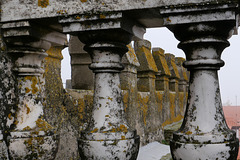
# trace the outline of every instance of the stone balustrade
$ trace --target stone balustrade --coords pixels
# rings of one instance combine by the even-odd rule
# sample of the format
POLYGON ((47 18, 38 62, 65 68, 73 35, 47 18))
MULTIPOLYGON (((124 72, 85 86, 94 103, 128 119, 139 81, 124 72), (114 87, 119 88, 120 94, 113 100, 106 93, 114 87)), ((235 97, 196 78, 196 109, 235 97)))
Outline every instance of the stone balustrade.
MULTIPOLYGON (((1 106, 0 123, 0 159, 60 159, 64 158, 89 159, 136 159, 141 136, 141 145, 143 145, 154 140, 161 140, 161 127, 182 118, 184 106, 186 102, 187 88, 189 93, 183 123, 179 130, 175 132, 170 143, 173 160, 189 159, 193 160, 204 159, 213 159, 232 160, 237 158, 239 142, 234 131, 229 130, 226 124, 222 109, 217 70, 225 64, 220 58, 224 49, 229 46, 228 38, 237 33, 239 14, 239 0, 228 1, 218 0, 188 0, 176 1, 162 0, 158 1, 146 0, 129 1, 125 0, 114 1, 104 0, 77 0, 40 0, 24 1, 9 0, 0 2, 1 40, 0 60, 1 74, 0 102, 1 106), (59 74, 54 65, 59 65, 60 59, 59 53, 65 44, 66 38, 65 34, 75 35, 85 45, 84 49, 90 55, 91 61, 90 68, 94 73, 94 85, 89 87, 94 90, 82 90, 65 92, 62 87, 54 88, 45 77, 49 78, 59 74), (150 43, 142 40, 147 27, 167 27, 180 42, 178 46, 186 53, 186 62, 180 58, 176 58, 171 54, 164 54, 162 49, 151 49, 150 43), (134 39, 136 43, 134 45, 135 55, 123 56, 129 50, 127 46, 134 39), (44 70, 43 59, 47 56, 46 50, 51 49, 56 55, 51 55, 44 62, 49 65, 49 70, 44 70), (181 64, 191 72, 188 86, 186 82, 188 77, 181 64), (73 142, 64 149, 64 144, 67 138, 73 142), (122 75, 119 73, 124 69, 123 63, 126 67, 122 75), (123 81, 123 88, 119 82, 123 81), (56 90, 56 94, 51 90, 56 90)), ((73 53, 72 61, 79 55, 73 53)), ((72 63, 85 65, 80 61, 72 63)), ((85 75, 79 74, 78 79, 85 75)), ((59 83, 59 78, 54 81, 59 83)), ((82 57, 88 55, 83 53, 82 57)))
MULTIPOLYGON (((125 67, 120 76, 124 107, 125 112, 128 122, 132 127, 136 128, 141 140, 141 145, 145 145, 153 141, 161 141, 164 139, 163 132, 163 127, 169 124, 180 121, 183 117, 186 103, 187 95, 188 72, 182 66, 183 60, 185 59, 179 57, 175 58, 174 56, 169 54, 164 54, 164 50, 160 48, 154 48, 151 51, 151 43, 145 40, 141 41, 136 41, 133 48, 128 44, 129 51, 123 56, 122 63, 125 67), (175 85, 175 80, 173 81, 174 91, 169 88, 170 79, 176 79, 176 75, 178 76, 176 80, 181 79, 182 85, 175 85), (166 57, 170 55, 170 59, 166 57), (176 69, 174 71, 172 66, 176 69)), ((75 101, 80 101, 83 103, 77 103, 77 108, 87 109, 92 100, 89 96, 91 96, 91 90, 86 90, 80 87, 76 88, 73 87, 73 89, 68 91, 70 95, 73 95, 75 101)), ((79 47, 82 44, 77 41, 71 41, 70 48, 70 52, 75 49, 71 46, 75 46, 79 47)), ((85 67, 80 64, 74 74, 79 75, 82 69, 86 73, 85 67)), ((87 120, 86 115, 90 116, 89 111, 83 110, 81 113, 85 120, 87 120)), ((90 83, 92 81, 93 77, 89 76, 88 78, 90 83)), ((82 84, 81 79, 79 79, 79 83, 82 84)), ((87 71, 91 73, 91 70, 87 71)), ((86 75, 90 75, 88 72, 86 75)), ((77 83, 76 86, 80 86, 77 83)))

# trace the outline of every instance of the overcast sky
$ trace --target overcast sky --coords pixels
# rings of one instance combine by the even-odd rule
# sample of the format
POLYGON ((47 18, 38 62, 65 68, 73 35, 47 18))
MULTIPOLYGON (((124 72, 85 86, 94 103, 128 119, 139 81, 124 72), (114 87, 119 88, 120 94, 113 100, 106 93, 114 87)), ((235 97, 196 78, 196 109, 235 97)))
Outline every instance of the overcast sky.
MULTIPOLYGON (((222 60, 226 61, 225 62, 225 66, 221 68, 220 72, 219 70, 220 87, 222 98, 222 100, 223 104, 240 105, 240 71, 238 70, 240 67, 240 50, 238 46, 240 46, 240 35, 234 35, 234 36, 230 38, 230 40, 231 46, 225 49, 222 55, 222 60)), ((168 29, 164 28, 158 28, 154 29, 147 29, 147 31, 144 37, 144 38, 148 40, 152 43, 152 47, 159 47, 165 50, 165 53, 171 53, 175 55, 177 57, 184 57, 185 59, 185 55, 182 50, 177 48, 178 43, 179 43, 173 35, 168 29)), ((64 59, 62 62, 62 77, 64 84, 66 80, 71 78, 70 58, 68 52, 68 48, 66 48, 63 52, 64 59)))

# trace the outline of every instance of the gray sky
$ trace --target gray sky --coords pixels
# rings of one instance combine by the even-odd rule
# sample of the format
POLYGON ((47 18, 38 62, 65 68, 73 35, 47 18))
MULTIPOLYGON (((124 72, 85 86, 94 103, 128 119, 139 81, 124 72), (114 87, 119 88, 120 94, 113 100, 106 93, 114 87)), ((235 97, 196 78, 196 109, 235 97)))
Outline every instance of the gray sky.
MULTIPOLYGON (((237 68, 240 68, 240 51, 238 51, 240 47, 238 47, 240 44, 240 35, 235 35, 230 38, 230 40, 231 46, 225 49, 222 55, 222 60, 226 61, 225 62, 225 66, 221 68, 219 72, 220 86, 223 104, 230 103, 228 104, 235 105, 240 105, 240 73, 237 68)), ((175 55, 177 57, 184 57, 185 59, 185 55, 182 50, 177 48, 178 43, 179 43, 173 35, 168 29, 164 28, 158 28, 154 29, 147 29, 147 31, 144 37, 144 39, 148 40, 152 43, 152 47, 159 47, 165 50, 165 53, 171 53, 175 55)), ((66 48, 63 52, 64 59, 62 61, 62 79, 65 84, 66 80, 71 78, 70 58, 68 54, 68 48, 66 48)))

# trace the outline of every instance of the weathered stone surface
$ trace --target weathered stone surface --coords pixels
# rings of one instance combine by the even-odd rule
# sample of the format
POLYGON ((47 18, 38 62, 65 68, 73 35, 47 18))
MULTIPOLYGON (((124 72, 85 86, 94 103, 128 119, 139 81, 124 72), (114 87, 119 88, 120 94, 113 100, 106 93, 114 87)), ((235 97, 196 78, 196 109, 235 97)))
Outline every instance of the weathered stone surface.
POLYGON ((13 63, 11 57, 7 54, 6 49, 7 51, 7 47, 3 40, 2 34, 2 30, 0 28, 0 76, 0 87, 1 85, 0 92, 0 103, 1 107, 0 112, 0 159, 6 160, 9 159, 8 153, 8 149, 7 145, 6 140, 8 133, 9 127, 7 127, 7 122, 10 120, 6 117, 10 114, 10 110, 15 108, 17 99, 16 92, 16 78, 12 71, 13 67, 13 63))
POLYGON ((79 38, 75 36, 71 36, 70 38, 69 47, 69 51, 71 58, 71 80, 72 88, 74 89, 93 90, 94 86, 94 76, 93 72, 89 69, 89 65, 91 64, 91 58, 89 54, 85 51, 83 50, 84 44, 77 39, 79 38), (79 75, 85 75, 80 77, 79 76, 79 75))
MULTIPOLYGON (((123 98, 124 109, 126 117, 128 123, 132 128, 136 128, 138 130, 136 127, 136 123, 138 123, 139 116, 138 112, 137 97, 138 92, 137 89, 137 67, 140 65, 138 60, 135 54, 134 50, 131 45, 130 43, 127 47, 128 47, 129 51, 123 56, 122 61, 123 66, 124 64, 124 69, 121 73, 120 76, 120 80, 123 98)), ((138 134, 140 133, 138 132, 137 132, 138 134)))
POLYGON ((225 64, 221 59, 221 53, 230 43, 226 40, 232 35, 229 35, 230 31, 234 29, 235 21, 223 21, 194 24, 176 25, 174 31, 175 36, 180 40, 179 47, 184 50, 187 60, 184 64, 190 72, 189 95, 186 111, 183 123, 180 129, 173 134, 173 139, 171 142, 171 150, 173 158, 178 160, 183 159, 227 159, 229 160, 237 158, 239 143, 235 133, 228 128, 223 115, 217 70, 225 64), (212 38, 206 38, 207 36, 212 38))
POLYGON ((150 92, 154 90, 155 90, 155 81, 156 77, 155 75, 158 71, 158 70, 151 52, 151 44, 150 42, 145 40, 140 40, 142 41, 137 41, 134 43, 134 47, 136 55, 140 63, 140 66, 137 68, 138 72, 138 81, 137 86, 138 84, 138 90, 144 92, 150 92))
POLYGON ((46 56, 46 53, 37 51, 31 51, 26 48, 25 50, 17 49, 12 50, 8 48, 8 53, 13 54, 22 54, 26 53, 24 56, 28 58, 22 59, 20 58, 15 61, 15 65, 17 73, 17 77, 18 89, 17 93, 18 97, 17 106, 16 110, 12 110, 8 117, 10 120, 7 125, 11 126, 10 133, 8 137, 9 151, 9 155, 10 159, 54 159, 58 148, 58 135, 55 134, 52 126, 45 120, 43 110, 45 102, 44 98, 45 94, 44 93, 45 89, 44 88, 45 80, 41 74, 42 72, 41 66, 35 66, 38 64, 41 64, 42 59, 46 56), (34 60, 35 56, 31 57, 31 53, 39 57, 34 60), (35 64, 28 63, 28 62, 32 61, 37 63, 35 64), (26 61, 24 64, 24 59, 26 61))
MULTIPOLYGON (((124 55, 122 61, 125 67, 125 68, 121 74, 121 85, 123 97, 124 110, 126 115, 127 120, 130 126, 137 129, 137 131, 141 138, 141 145, 145 145, 150 142, 155 141, 161 141, 164 139, 163 135, 163 131, 162 127, 171 123, 179 121, 183 116, 183 112, 179 113, 176 113, 177 117, 170 117, 170 112, 175 115, 175 105, 174 100, 172 104, 173 107, 170 110, 169 88, 168 83, 164 91, 158 91, 153 87, 151 92, 139 92, 137 88, 137 67, 139 67, 139 63, 134 51, 129 45, 129 52, 124 55), (151 100, 151 94, 156 95, 156 97, 154 101, 151 100), (149 128, 151 124, 151 129, 149 128)), ((91 111, 86 109, 90 106, 84 103, 92 100, 86 98, 86 95, 93 96, 86 90, 68 90, 69 94, 77 101, 82 102, 77 104, 83 108, 79 114, 83 116, 85 120, 89 119, 91 116, 91 111)), ((158 65, 164 65, 165 68, 160 68, 159 72, 164 76, 170 77, 170 72, 164 54, 159 57, 163 64, 155 63, 158 65)), ((80 124, 84 126, 86 125, 86 121, 80 124)), ((150 50, 146 50, 148 55, 150 50)), ((184 91, 182 95, 187 95, 184 91)), ((144 69, 148 71, 148 68, 144 69)), ((182 104, 180 101, 178 104, 182 104)), ((182 106, 176 106, 177 108, 182 106)), ((178 98, 180 100, 183 98, 178 98)), ((140 63, 146 62, 144 61, 140 63)))
POLYGON ((104 0, 100 1, 94 0, 81 0, 77 1, 73 0, 55 0, 51 1, 47 0, 31 1, 18 1, 11 0, 7 1, 1 1, 1 7, 2 12, 1 17, 2 21, 11 21, 25 19, 45 18, 62 16, 71 15, 75 14, 74 18, 81 20, 81 21, 88 20, 88 17, 82 16, 80 14, 88 14, 86 15, 102 12, 103 18, 106 13, 116 11, 132 10, 141 9, 145 9, 147 10, 139 13, 142 13, 137 16, 144 21, 148 19, 155 18, 153 21, 149 20, 149 27, 154 23, 160 26, 162 25, 161 21, 160 14, 154 13, 163 8, 173 8, 173 6, 180 9, 190 6, 191 10, 200 10, 208 7, 206 6, 210 4, 218 6, 216 8, 220 9, 229 7, 231 3, 237 4, 237 1, 209 0, 177 0, 173 1, 165 0, 156 1, 148 0, 122 0, 114 1, 104 0), (229 4, 229 6, 224 5, 222 4, 229 4), (199 6, 196 8, 193 6, 199 6), (41 1, 41 3, 38 2, 41 1))
MULTIPOLYGON (((159 1, 145 0, 122 0, 118 1, 100 0, 83 0, 79 1, 71 0, 57 0, 53 1, 45 0, 25 1, 21 0, 17 1, 13 0, 5 1, 0 1, 2 27, 4 40, 8 45, 8 54, 1 49, 1 73, 7 77, 1 76, 2 83, 0 102, 2 106, 1 115, 0 141, 8 142, 10 157, 25 159, 31 157, 42 159, 53 159, 57 146, 56 136, 51 131, 54 125, 57 129, 57 133, 61 133, 62 139, 60 147, 63 147, 68 138, 73 142, 75 133, 81 133, 82 137, 79 141, 81 157, 94 155, 97 159, 104 159, 95 150, 101 151, 110 149, 108 159, 115 158, 114 154, 123 159, 129 154, 128 159, 136 157, 138 140, 134 131, 130 131, 124 116, 124 108, 120 96, 121 91, 119 81, 118 73, 122 68, 119 61, 132 37, 142 39, 146 27, 156 27, 167 26, 181 42, 179 47, 183 49, 187 56, 187 60, 184 64, 191 72, 188 106, 183 124, 179 132, 174 133, 174 138, 171 144, 174 159, 235 159, 238 143, 233 132, 229 131, 222 115, 218 84, 217 71, 223 64, 220 58, 220 54, 226 45, 226 40, 238 22, 239 1, 235 0, 231 1, 215 0, 178 0, 174 1, 164 0, 159 1), (53 97, 49 102, 59 104, 60 108, 56 106, 45 107, 43 70, 40 59, 44 57, 43 49, 47 50, 52 45, 58 45, 63 46, 65 42, 64 35, 57 32, 70 33, 76 35, 87 35, 81 38, 88 47, 93 59, 92 69, 96 72, 96 87, 93 108, 93 112, 91 107, 92 99, 91 91, 78 91, 77 97, 70 96, 63 91, 61 87, 57 88, 59 94, 64 94, 62 102, 62 95, 53 97), (110 113, 111 106, 114 119, 100 115, 102 109, 110 113), (117 139, 117 146, 110 145, 99 148, 94 144, 102 145, 102 143, 115 144, 113 139, 117 139), (42 143, 42 139, 50 144, 48 152, 42 143), (129 150, 125 152, 121 147, 128 145, 129 150), (89 113, 93 113, 94 117, 88 119, 89 113), (71 130, 71 134, 66 135, 66 129, 71 130), (22 147, 16 148, 15 143, 21 144, 22 147), (100 87, 108 88, 108 93, 100 87), (45 110, 49 124, 44 116, 45 110), (116 129, 117 133, 108 133, 116 129), (118 148, 125 153, 117 152, 118 148), (105 33, 111 29, 111 34, 105 33), (31 151, 29 146, 36 149, 31 151), (86 142, 89 146, 84 148, 86 142), (10 82, 9 87, 5 82, 10 82), (72 104, 73 100, 78 104, 72 104), (88 101, 85 96, 90 97, 88 101), (111 100, 112 95, 116 96, 111 100), (95 110, 100 108, 100 112, 95 110), (202 119, 206 120, 206 124, 202 119)), ((175 74, 176 70, 181 74, 182 69, 173 65, 172 56, 169 64, 172 77, 161 77, 165 85, 155 87, 155 75, 158 70, 154 71, 154 67, 141 73, 145 80, 147 87, 143 87, 136 93, 130 94, 128 90, 123 91, 126 104, 137 106, 136 121, 130 124, 137 128, 143 138, 142 144, 152 141, 156 134, 161 135, 162 127, 181 118, 183 107, 177 108, 185 103, 182 97, 186 97, 183 74, 179 77, 175 74), (137 94, 139 103, 131 102, 128 95, 133 99, 137 94), (166 115, 163 106, 170 107, 166 115), (170 78, 170 87, 166 84, 170 78), (157 117, 161 114, 167 116, 157 117), (179 87, 177 82, 180 78, 179 87)), ((74 146, 63 150, 57 156, 61 158, 77 157, 74 146), (72 150, 73 155, 68 154, 65 150, 72 150)), ((151 56, 150 46, 145 45, 144 52, 151 56)), ((131 111, 129 107, 125 107, 126 111, 131 111)), ((128 84, 126 89, 133 89, 128 84)), ((7 153, 4 148, 1 153, 7 153)), ((3 154, 1 158, 8 157, 3 154)), ((54 94, 49 91, 48 95, 54 94)), ((71 94, 75 94, 74 90, 71 94)))
POLYGON ((111 30, 107 30, 104 32, 95 32, 93 31, 88 34, 80 34, 79 39, 86 44, 85 49, 91 55, 92 61, 90 68, 95 74, 95 85, 92 116, 85 130, 81 132, 78 142, 79 151, 82 159, 136 159, 137 157, 140 140, 135 131, 129 127, 125 118, 123 104, 121 94, 121 90, 119 72, 124 68, 121 64, 121 58, 128 50, 126 46, 131 40, 132 35, 120 29, 118 33, 111 30))
POLYGON ((153 48, 152 54, 156 63, 158 69, 158 73, 156 75, 156 90, 160 91, 164 91, 168 89, 169 89, 169 78, 171 75, 167 62, 165 57, 164 50, 160 48, 153 48))
POLYGON ((36 27, 36 24, 28 21, 22 21, 20 22, 16 22, 6 23, 2 25, 4 39, 7 45, 7 52, 12 61, 12 68, 13 74, 16 78, 13 79, 16 86, 15 92, 16 96, 15 107, 11 109, 9 107, 9 112, 7 116, 6 128, 5 132, 7 137, 6 142, 8 146, 8 155, 10 159, 54 159, 58 149, 58 143, 59 137, 56 133, 54 127, 46 121, 44 110, 46 105, 45 96, 45 88, 44 67, 42 61, 47 55, 44 51, 49 49, 51 45, 51 41, 54 44, 60 43, 61 46, 66 40, 61 39, 62 34, 59 33, 59 38, 55 42, 50 36, 57 33, 45 28, 36 27))
POLYGON ((46 105, 44 109, 44 112, 48 122, 53 126, 59 135, 60 140, 57 154, 55 159, 78 159, 79 157, 77 146, 77 128, 75 128, 79 122, 74 121, 74 117, 78 114, 73 102, 71 101, 71 97, 67 94, 63 88, 61 76, 61 61, 63 57, 61 52, 64 47, 62 45, 57 47, 52 47, 47 51, 48 57, 44 58, 45 71, 44 76, 46 81, 45 83, 46 101, 46 105))

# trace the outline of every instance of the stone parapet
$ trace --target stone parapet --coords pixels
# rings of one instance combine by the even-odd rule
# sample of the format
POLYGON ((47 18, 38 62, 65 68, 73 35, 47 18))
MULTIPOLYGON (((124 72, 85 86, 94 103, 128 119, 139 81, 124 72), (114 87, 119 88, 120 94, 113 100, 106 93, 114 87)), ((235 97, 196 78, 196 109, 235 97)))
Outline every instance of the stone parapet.
MULTIPOLYGON (((151 52, 151 43, 146 41, 137 41, 135 44, 134 50, 129 44, 128 47, 129 51, 122 57, 122 63, 125 68, 120 75, 121 87, 122 91, 124 108, 127 120, 129 124, 132 128, 136 128, 141 140, 141 145, 145 145, 153 141, 162 141, 164 138, 163 131, 163 127, 174 122, 176 122, 182 119, 184 114, 184 107, 186 103, 187 90, 176 89, 177 92, 171 91, 170 93, 169 84, 169 79, 184 79, 183 74, 179 74, 177 62, 174 56, 171 56, 170 60, 170 68, 167 62, 167 55, 165 55, 163 50, 159 48, 155 48, 151 52), (142 88, 148 88, 141 90, 139 84, 142 80, 142 88), (171 69, 173 70, 175 76, 172 76, 171 69), (173 64, 175 71, 171 66, 173 64), (135 54, 136 52, 140 55, 135 54)), ((73 100, 77 102, 75 104, 76 108, 82 108, 79 114, 85 122, 83 120, 80 126, 84 127, 87 123, 87 119, 90 119, 91 115, 91 105, 88 103, 92 103, 92 94, 89 94, 90 90, 80 89, 82 90, 67 90, 73 100)))
MULTIPOLYGON (((0 159, 55 159, 57 152, 57 159, 91 159, 136 159, 139 145, 139 137, 134 129, 136 128, 141 138, 142 145, 152 141, 162 139, 162 127, 173 122, 182 119, 184 107, 186 103, 187 89, 189 94, 183 123, 179 130, 173 133, 173 138, 170 143, 173 160, 188 159, 221 159, 232 160, 237 158, 239 143, 235 133, 228 128, 223 115, 217 71, 224 65, 221 56, 222 51, 229 46, 228 40, 233 33, 237 34, 237 29, 239 25, 239 1, 207 0, 179 0, 175 1, 163 0, 158 1, 146 0, 137 0, 133 1, 125 0, 112 1, 106 0, 34 0, 1 0, 0 5, 1 37, 0 72, 0 102, 1 106, 0 123, 0 159), (94 74, 94 94, 92 95, 92 86, 85 79, 80 86, 86 87, 81 92, 76 90, 66 93, 61 86, 58 69, 60 60, 59 55, 50 55, 45 64, 52 63, 48 66, 50 72, 44 70, 43 59, 48 55, 44 52, 51 47, 64 46, 66 39, 65 34, 77 35, 80 40, 86 45, 85 49, 90 55, 92 61, 90 67, 94 74), (182 67, 183 59, 176 59, 172 54, 165 54, 165 58, 162 53, 157 57, 152 56, 150 43, 146 41, 140 41, 147 28, 164 27, 168 28, 180 42, 178 46, 186 53, 186 60, 183 65, 191 72, 189 79, 189 88, 186 84, 187 77, 182 67), (123 86, 120 83, 120 72, 124 68, 120 61, 127 49, 126 45, 133 40, 137 41, 135 45, 136 56, 141 65, 137 67, 128 62, 122 77, 123 86), (160 71, 161 65, 165 65, 164 58, 171 74, 167 74, 166 70, 160 71), (76 154, 78 145, 79 156, 76 154), (61 140, 59 144, 59 135, 61 140), (89 101, 84 98, 88 97, 89 101), (73 155, 68 150, 72 151, 73 155)), ((92 77, 86 69, 88 64, 84 64, 80 60, 86 60, 87 53, 79 54, 72 53, 72 63, 85 68, 78 76, 92 77)), ((59 47, 49 52, 59 52, 59 47)), ((73 86, 78 88, 73 80, 73 86)))
MULTIPOLYGON (((20 115, 15 115, 5 108, 2 108, 2 117, 8 117, 6 122, 1 123, 6 125, 0 126, 2 135, 0 141, 1 148, 0 152, 3 159, 9 156, 7 143, 9 143, 10 157, 22 157, 13 153, 16 149, 14 143, 26 143, 28 148, 33 147, 37 148, 33 153, 36 158, 35 152, 44 150, 46 153, 44 157, 59 159, 80 159, 77 141, 80 135, 87 127, 92 117, 93 105, 93 90, 88 88, 64 90, 62 84, 60 76, 60 72, 62 56, 61 52, 64 47, 63 45, 53 46, 45 52, 49 55, 45 59, 46 53, 41 51, 42 56, 36 57, 36 60, 41 61, 39 58, 44 58, 44 63, 38 63, 37 70, 21 70, 24 66, 28 67, 32 62, 28 58, 23 59, 19 58, 17 64, 22 64, 17 69, 11 57, 5 53, 3 43, 1 60, 2 64, 2 82, 4 87, 2 89, 2 100, 0 97, 0 102, 5 104, 8 99, 8 108, 14 108, 17 102, 22 110, 22 116, 27 115, 39 106, 29 105, 25 108, 13 97, 18 95, 20 97, 31 98, 31 94, 36 92, 36 97, 32 95, 32 100, 37 101, 42 95, 42 104, 40 114, 45 113, 35 123, 44 129, 37 134, 43 135, 43 138, 35 137, 31 138, 36 132, 31 130, 30 126, 19 128, 23 122, 21 116, 13 125, 11 120, 20 115), (48 151, 41 145, 43 141, 51 143, 52 148, 48 151), (15 130, 11 131, 11 129, 14 125, 25 132, 20 135, 15 130), (44 131, 52 129, 56 136, 47 135, 44 131), (8 76, 10 80, 8 86, 3 83, 8 76), (6 141, 8 135, 12 137, 9 142, 6 141), (20 141, 15 140, 21 135, 20 141), (13 90, 20 87, 20 91, 13 90), (6 95, 11 92, 11 97, 6 95), (6 130, 11 132, 5 132, 6 130)), ((123 98, 123 108, 125 112, 126 119, 130 128, 136 128, 137 132, 141 139, 141 145, 145 145, 153 141, 162 141, 164 138, 163 127, 179 120, 184 116, 182 112, 176 113, 175 109, 183 106, 174 106, 177 104, 185 105, 185 101, 177 103, 171 103, 169 88, 169 80, 172 76, 166 60, 165 55, 161 49, 154 49, 151 52, 151 46, 150 42, 144 41, 139 41, 134 44, 140 48, 132 48, 131 44, 127 46, 129 50, 122 58, 122 63, 125 68, 120 75, 121 86, 123 98), (140 54, 139 58, 135 53, 135 49, 140 54), (143 87, 137 87, 140 81, 143 87)), ((72 46, 72 65, 79 65, 76 60, 79 56, 72 46)), ((13 50, 9 50, 9 53, 18 53, 13 50)), ((87 82, 93 81, 93 77, 91 77, 87 82)), ((86 67, 84 62, 86 59, 80 59, 86 67)), ((118 128, 125 133, 124 128, 118 128)), ((177 96, 173 91, 171 95, 177 96)), ((26 57, 31 52, 26 52, 26 57)), ((76 73, 76 75, 82 75, 82 73, 76 73)), ((128 134, 135 134, 133 131, 128 134)), ((36 153, 38 157, 41 153, 36 153)), ((182 95, 186 95, 185 91, 182 95)), ((123 136, 120 140, 124 140, 123 136)), ((27 152, 24 156, 28 156, 27 152)), ((35 119, 31 118, 32 122, 35 119)))

